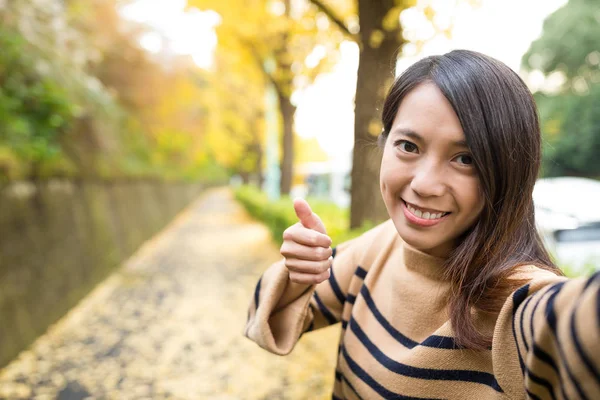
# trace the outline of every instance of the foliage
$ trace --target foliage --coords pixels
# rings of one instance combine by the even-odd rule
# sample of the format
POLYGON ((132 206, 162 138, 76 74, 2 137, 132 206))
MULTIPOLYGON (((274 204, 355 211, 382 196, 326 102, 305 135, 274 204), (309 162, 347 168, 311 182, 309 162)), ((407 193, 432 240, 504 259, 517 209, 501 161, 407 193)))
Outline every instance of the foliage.
POLYGON ((216 61, 219 73, 207 75, 206 80, 205 95, 212 100, 205 102, 207 118, 202 144, 206 152, 221 165, 230 170, 240 174, 260 174, 261 169, 262 145, 264 141, 264 113, 263 106, 265 93, 264 88, 265 82, 263 77, 256 68, 246 68, 234 54, 217 49, 216 61))
MULTIPOLYGON (((140 37, 149 32, 150 28, 123 19, 120 14, 117 0, 72 0, 71 11, 77 15, 76 23, 82 30, 86 40, 95 51, 97 57, 90 64, 90 70, 113 96, 116 102, 124 112, 116 135, 111 135, 111 127, 95 129, 96 133, 97 152, 102 154, 113 153, 110 158, 113 171, 107 174, 123 174, 127 176, 152 176, 167 179, 190 179, 202 169, 198 162, 198 154, 201 150, 201 130, 203 126, 202 109, 206 100, 203 96, 202 79, 190 57, 166 57, 154 56, 142 48, 139 43, 140 37)), ((84 148, 80 145, 76 152, 81 153, 84 148)), ((93 126, 98 127, 98 121, 93 126)))
POLYGON ((108 179, 124 177, 148 177, 166 179, 196 179, 226 181, 229 174, 205 149, 206 105, 210 100, 206 94, 205 81, 189 57, 174 57, 166 60, 148 53, 139 44, 140 37, 150 29, 122 18, 118 10, 124 0, 13 0, 0 3, 0 135, 0 180, 21 179, 29 177, 76 176, 108 179))
POLYGON ((34 175, 42 162, 54 160, 60 156, 59 136, 67 129, 74 116, 71 102, 68 93, 53 80, 39 73, 36 69, 36 59, 32 56, 30 46, 16 33, 0 28, 0 83, 0 143, 10 148, 15 156, 22 162, 29 162, 35 169, 34 175))
POLYGON ((295 149, 296 153, 295 156, 295 160, 298 164, 312 162, 325 162, 329 160, 329 155, 325 151, 317 139, 318 138, 313 137, 305 138, 301 137, 297 137, 297 145, 295 149))
MULTIPOLYGON (((242 94, 240 99, 222 97, 221 110, 232 110, 229 116, 225 112, 211 113, 209 118, 214 120, 208 134, 212 137, 212 143, 216 145, 215 136, 221 139, 227 137, 232 139, 227 142, 232 151, 226 162, 243 175, 258 169, 262 155, 260 145, 263 141, 259 133, 264 130, 256 127, 262 123, 265 83, 271 84, 277 95, 282 136, 281 193, 289 192, 292 178, 295 150, 293 127, 296 108, 292 101, 293 92, 306 87, 312 83, 320 73, 328 70, 337 61, 338 47, 344 37, 339 32, 330 29, 326 17, 318 14, 307 2, 286 0, 280 1, 258 0, 227 2, 211 0, 189 0, 188 7, 202 10, 213 10, 221 15, 221 23, 217 30, 219 41, 217 52, 217 70, 226 71, 218 87, 231 89, 237 86, 236 81, 243 82, 245 90, 236 90, 231 93, 242 94)), ((222 153, 215 153, 220 158, 222 153)))
POLYGON ((585 87, 600 83, 600 11, 597 0, 570 0, 567 4, 556 11, 547 18, 544 23, 542 36, 531 44, 530 48, 523 57, 523 66, 530 70, 538 69, 547 75, 558 72, 566 77, 564 89, 571 89, 578 92, 585 91, 585 87))
POLYGON ((23 164, 16 155, 12 149, 4 145, 0 145, 0 184, 7 182, 5 181, 16 180, 20 176, 25 175, 21 170, 23 164))
POLYGON ((217 30, 219 37, 219 47, 224 53, 228 53, 242 62, 246 70, 256 69, 275 85, 276 89, 287 98, 291 97, 293 91, 308 86, 319 74, 328 70, 337 60, 339 44, 342 38, 339 34, 329 28, 329 24, 317 23, 325 17, 319 18, 313 9, 303 2, 257 0, 237 1, 234 7, 230 2, 210 0, 189 0, 188 4, 190 8, 217 11, 223 20, 217 30))
POLYGON ((577 176, 600 177, 600 160, 597 156, 600 152, 600 104, 600 84, 593 86, 588 94, 583 96, 569 93, 553 96, 537 95, 538 102, 541 106, 540 111, 544 136, 544 175, 551 176, 573 175, 577 176))
MULTIPOLYGON (((297 216, 295 215, 292 199, 286 196, 277 201, 269 201, 266 194, 251 186, 242 186, 236 189, 235 194, 236 199, 245 207, 249 214, 267 225, 271 232, 274 240, 280 244, 282 243, 282 236, 285 229, 298 222, 297 216)), ((348 228, 349 222, 348 209, 343 209, 332 203, 321 200, 308 198, 307 200, 314 212, 319 215, 327 229, 327 233, 331 238, 334 246, 358 236, 374 226, 366 224, 360 228, 352 230, 348 228)))
POLYGON ((567 4, 549 16, 544 23, 542 36, 532 44, 528 51, 523 57, 523 66, 530 70, 539 70, 547 76, 561 76, 563 83, 551 93, 536 93, 535 97, 540 111, 541 125, 544 141, 543 172, 548 176, 573 175, 577 176, 600 177, 600 161, 597 156, 600 151, 600 109, 597 105, 600 100, 600 11, 595 0, 570 0, 567 4))

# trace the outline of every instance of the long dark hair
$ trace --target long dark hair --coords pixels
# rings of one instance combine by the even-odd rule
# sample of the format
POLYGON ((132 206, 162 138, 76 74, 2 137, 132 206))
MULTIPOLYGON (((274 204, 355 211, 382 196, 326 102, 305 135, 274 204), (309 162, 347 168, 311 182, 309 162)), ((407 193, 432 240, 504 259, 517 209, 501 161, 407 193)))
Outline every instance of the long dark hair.
POLYGON ((485 205, 478 221, 466 232, 446 262, 445 274, 452 287, 449 303, 450 320, 458 343, 462 346, 473 349, 484 349, 490 347, 492 338, 479 331, 471 312, 473 308, 485 313, 497 314, 509 294, 526 281, 509 278, 518 266, 533 265, 563 275, 553 263, 541 240, 535 225, 532 191, 539 172, 541 151, 541 138, 537 111, 533 97, 525 84, 515 72, 495 59, 473 51, 456 50, 444 55, 424 58, 410 67, 397 78, 390 90, 384 104, 382 119, 384 129, 379 142, 385 144, 401 101, 405 95, 421 83, 430 82, 436 85, 451 104, 459 119, 477 170, 485 205))

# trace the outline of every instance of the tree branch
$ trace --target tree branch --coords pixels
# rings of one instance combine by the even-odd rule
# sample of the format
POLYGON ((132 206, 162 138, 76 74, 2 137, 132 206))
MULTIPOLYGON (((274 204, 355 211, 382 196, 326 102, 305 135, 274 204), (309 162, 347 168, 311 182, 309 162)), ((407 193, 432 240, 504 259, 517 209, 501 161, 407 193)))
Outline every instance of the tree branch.
POLYGON ((273 75, 266 70, 265 65, 265 61, 260 55, 258 51, 253 44, 249 41, 237 35, 240 42, 244 44, 250 52, 254 61, 267 80, 271 82, 275 88, 279 96, 283 93, 279 82, 275 79, 273 75))
POLYGON ((321 11, 346 35, 354 41, 358 43, 360 39, 356 34, 351 33, 349 29, 346 25, 340 18, 336 16, 332 9, 326 5, 320 0, 308 0, 321 11))

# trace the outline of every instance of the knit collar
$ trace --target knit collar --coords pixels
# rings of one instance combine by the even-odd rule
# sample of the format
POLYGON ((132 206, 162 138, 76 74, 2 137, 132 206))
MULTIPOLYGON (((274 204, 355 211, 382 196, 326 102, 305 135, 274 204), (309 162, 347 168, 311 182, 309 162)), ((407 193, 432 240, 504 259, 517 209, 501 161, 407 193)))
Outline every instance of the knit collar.
POLYGON ((402 240, 402 247, 404 262, 407 269, 411 271, 425 276, 432 279, 439 280, 443 280, 444 264, 447 259, 434 256, 425 253, 419 250, 413 248, 404 242, 402 240))

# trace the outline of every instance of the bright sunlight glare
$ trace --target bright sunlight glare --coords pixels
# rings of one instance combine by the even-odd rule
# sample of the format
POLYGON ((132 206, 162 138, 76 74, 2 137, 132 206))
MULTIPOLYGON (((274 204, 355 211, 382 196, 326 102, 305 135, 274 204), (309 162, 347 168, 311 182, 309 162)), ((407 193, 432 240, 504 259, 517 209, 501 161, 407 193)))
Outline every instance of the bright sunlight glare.
POLYGON ((122 14, 129 19, 146 24, 154 28, 155 32, 146 33, 141 39, 141 45, 146 49, 154 53, 165 52, 163 53, 187 54, 191 55, 194 61, 199 67, 207 69, 212 66, 214 51, 217 45, 217 37, 214 28, 220 24, 220 15, 213 11, 202 11, 196 10, 185 12, 186 0, 171 0, 167 1, 145 0, 138 0, 122 8, 122 14))

